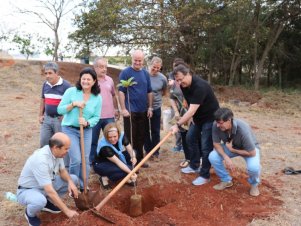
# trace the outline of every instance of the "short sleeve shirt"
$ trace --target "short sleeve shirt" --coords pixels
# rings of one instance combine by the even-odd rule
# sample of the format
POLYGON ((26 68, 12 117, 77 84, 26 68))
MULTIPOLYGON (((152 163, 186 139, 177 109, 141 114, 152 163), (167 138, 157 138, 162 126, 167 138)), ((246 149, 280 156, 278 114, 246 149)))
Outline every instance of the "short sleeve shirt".
POLYGON ((167 87, 167 80, 165 76, 163 74, 159 73, 158 74, 154 76, 150 76, 152 90, 153 92, 153 109, 157 109, 161 107, 162 103, 162 93, 167 87))
POLYGON ((212 134, 212 138, 214 143, 225 143, 227 142, 229 138, 233 140, 232 141, 233 148, 241 150, 252 151, 256 148, 258 149, 260 148, 255 136, 251 129, 251 128, 247 123, 242 120, 238 119, 233 119, 233 122, 231 134, 229 136, 228 132, 221 131, 217 126, 216 122, 213 123, 212 134))
MULTIPOLYGON (((105 146, 101 148, 97 157, 96 158, 96 162, 100 163, 101 162, 106 162, 111 160, 106 159, 114 156, 114 155, 118 158, 119 158, 115 151, 110 147, 109 146, 105 146)), ((125 146, 129 145, 130 143, 126 135, 124 135, 122 140, 122 144, 125 146)), ((119 150, 118 143, 117 144, 113 146, 118 150, 119 150)))
POLYGON ((21 173, 20 177, 18 181, 18 185, 27 188, 36 188, 43 189, 44 185, 52 184, 52 180, 54 179, 54 176, 59 174, 60 169, 64 169, 65 167, 64 163, 63 158, 55 158, 52 153, 48 145, 47 145, 42 148, 37 150, 29 157, 24 166, 21 173))
POLYGON ((129 92, 130 102, 130 108, 131 112, 146 112, 148 107, 148 93, 151 93, 152 91, 149 73, 144 69, 142 69, 138 71, 134 70, 132 67, 128 67, 122 71, 119 76, 119 80, 127 80, 133 77, 132 81, 138 83, 134 85, 127 88, 121 86, 119 87, 119 91, 123 92, 125 95, 125 105, 127 110, 129 110, 128 101, 128 97, 127 92, 129 92))
POLYGON ((208 82, 204 80, 198 76, 192 76, 192 82, 190 87, 184 87, 186 88, 181 87, 181 89, 186 100, 189 105, 191 104, 195 104, 199 105, 199 106, 193 117, 194 124, 201 125, 207 122, 213 122, 214 120, 214 115, 215 111, 219 108, 219 104, 215 95, 211 87, 208 83, 208 82))

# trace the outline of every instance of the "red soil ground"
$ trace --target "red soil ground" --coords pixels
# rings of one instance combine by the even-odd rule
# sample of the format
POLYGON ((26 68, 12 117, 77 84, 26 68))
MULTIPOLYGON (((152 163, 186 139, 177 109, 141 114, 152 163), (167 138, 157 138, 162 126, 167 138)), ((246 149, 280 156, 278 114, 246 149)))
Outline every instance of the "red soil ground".
MULTIPOLYGON (((177 162, 179 158, 175 160, 169 150, 173 144, 171 142, 162 152, 159 162, 152 163, 150 168, 140 170, 137 191, 143 198, 143 214, 135 218, 129 216, 130 197, 134 194, 134 189, 125 185, 112 198, 105 206, 100 213, 104 216, 111 219, 118 225, 212 225, 246 225, 256 219, 263 219, 278 211, 282 207, 283 203, 280 198, 280 194, 276 186, 282 186, 282 182, 277 180, 277 175, 271 176, 267 179, 262 180, 260 187, 261 196, 255 198, 249 195, 249 186, 247 182, 247 175, 238 169, 233 176, 235 182, 233 187, 223 191, 216 191, 211 187, 219 181, 213 170, 210 184, 198 187, 191 185, 191 181, 195 178, 195 175, 184 175, 179 173, 180 169, 177 162), (174 179, 177 174, 178 178, 174 179)), ((78 225, 109 225, 111 224, 99 218, 90 211, 80 212, 80 216, 73 219, 69 219, 62 213, 55 215, 47 213, 41 213, 40 215, 43 225, 71 226, 78 225)), ((261 95, 255 92, 250 92, 236 88, 227 88, 215 86, 215 91, 221 102, 236 99, 252 104, 256 103, 261 99, 261 95)), ((78 80, 79 72, 83 67, 90 65, 59 62, 60 70, 63 77, 73 83, 78 80)), ((109 68, 108 71, 117 85, 119 71, 118 69, 109 68)), ((90 189, 95 190, 99 188, 99 184, 97 179, 89 183, 90 189)), ((15 219, 9 218, 10 222, 14 222, 17 225, 24 223, 24 218, 19 218, 15 219)), ((73 209, 76 209, 74 203, 69 203, 73 209)), ((32 63, 42 65, 46 62, 37 62, 32 63)), ((108 191, 103 191, 104 196, 108 194, 108 191)), ((258 127, 252 127, 256 131, 258 127)), ((0 156, 0 161, 4 160, 0 156)))

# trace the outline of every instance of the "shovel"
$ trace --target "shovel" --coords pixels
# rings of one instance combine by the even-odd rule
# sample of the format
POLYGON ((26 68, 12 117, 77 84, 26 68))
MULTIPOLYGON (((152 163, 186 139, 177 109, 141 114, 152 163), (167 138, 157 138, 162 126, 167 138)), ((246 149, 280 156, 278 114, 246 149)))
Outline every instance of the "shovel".
MULTIPOLYGON (((127 182, 130 178, 151 156, 169 137, 172 133, 173 132, 169 132, 152 150, 148 153, 134 169, 117 185, 97 206, 95 206, 95 210, 98 211, 105 205, 120 188, 127 182)), ((143 208, 142 207, 142 205, 137 205, 138 202, 142 203, 141 202, 141 196, 140 198, 140 202, 139 200, 135 200, 136 204, 135 206, 139 206, 139 208, 143 208)), ((140 209, 141 214, 142 212, 142 210, 140 209)), ((138 212, 139 212, 138 210, 134 210, 138 212)), ((132 202, 132 199, 131 200, 132 202)))
MULTIPOLYGON (((80 139, 82 166, 82 171, 84 187, 84 191, 78 195, 78 198, 74 198, 75 203, 76 207, 80 210, 87 210, 94 207, 94 206, 98 204, 101 199, 103 198, 103 194, 99 191, 101 190, 95 191, 88 191, 87 189, 86 170, 85 152, 84 141, 84 132, 83 125, 80 125, 80 139)), ((79 116, 82 117, 83 113, 81 108, 79 108, 79 116)))

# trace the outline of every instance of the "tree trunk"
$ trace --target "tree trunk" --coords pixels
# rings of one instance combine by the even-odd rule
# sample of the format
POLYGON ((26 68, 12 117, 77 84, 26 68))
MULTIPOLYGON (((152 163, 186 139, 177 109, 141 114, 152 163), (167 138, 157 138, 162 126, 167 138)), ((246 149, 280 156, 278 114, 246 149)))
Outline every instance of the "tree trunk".
POLYGON ((54 50, 54 54, 53 56, 55 61, 58 61, 58 55, 59 41, 58 30, 56 30, 58 29, 54 30, 55 36, 55 41, 54 50))
POLYGON ((275 26, 270 33, 269 37, 266 44, 265 48, 261 57, 259 61, 257 73, 255 75, 255 90, 257 90, 259 89, 259 85, 260 79, 262 73, 265 60, 266 59, 269 52, 274 44, 278 38, 280 34, 284 28, 284 26, 283 22, 278 22, 275 26))

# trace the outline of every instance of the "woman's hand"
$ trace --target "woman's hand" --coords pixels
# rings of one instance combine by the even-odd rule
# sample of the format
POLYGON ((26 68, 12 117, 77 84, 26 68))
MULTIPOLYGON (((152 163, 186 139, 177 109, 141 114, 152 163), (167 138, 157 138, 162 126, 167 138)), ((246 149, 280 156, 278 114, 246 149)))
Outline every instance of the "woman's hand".
POLYGON ((86 104, 84 101, 75 101, 73 102, 72 103, 73 107, 75 107, 84 108, 86 104))
POLYGON ((79 117, 79 124, 85 127, 88 126, 88 122, 85 118, 81 117, 79 117))
POLYGON ((137 174, 135 172, 130 178, 132 182, 135 182, 137 179, 137 174))

